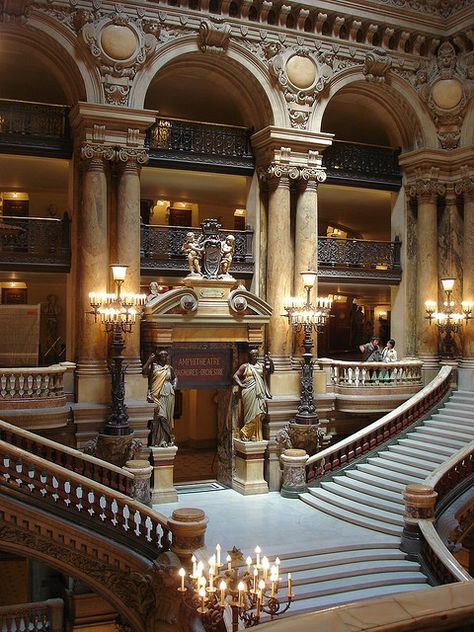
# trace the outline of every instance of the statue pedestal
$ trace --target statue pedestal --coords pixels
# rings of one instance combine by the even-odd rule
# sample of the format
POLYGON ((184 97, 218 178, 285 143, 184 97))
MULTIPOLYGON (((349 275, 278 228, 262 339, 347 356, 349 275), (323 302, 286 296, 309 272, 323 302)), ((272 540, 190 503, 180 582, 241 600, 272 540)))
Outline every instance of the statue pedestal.
POLYGON ((134 433, 132 432, 127 435, 110 435, 100 432, 97 437, 94 455, 99 458, 120 467, 124 466, 125 462, 133 458, 132 453, 132 444, 134 437, 134 433))
POLYGON ((158 447, 151 446, 151 456, 153 468, 153 479, 151 495, 151 503, 155 504, 175 502, 179 499, 174 484, 174 462, 176 454, 178 450, 178 446, 158 447))
POLYGON ((238 439, 234 438, 235 462, 235 472, 231 487, 236 491, 244 495, 248 495, 268 493, 269 489, 268 484, 264 478, 264 464, 265 452, 269 441, 253 441, 245 442, 238 439))
POLYGON ((305 465, 309 457, 304 449, 286 449, 281 456, 281 461, 283 468, 283 480, 281 490, 281 496, 287 498, 298 498, 300 494, 306 491, 306 486, 305 465))

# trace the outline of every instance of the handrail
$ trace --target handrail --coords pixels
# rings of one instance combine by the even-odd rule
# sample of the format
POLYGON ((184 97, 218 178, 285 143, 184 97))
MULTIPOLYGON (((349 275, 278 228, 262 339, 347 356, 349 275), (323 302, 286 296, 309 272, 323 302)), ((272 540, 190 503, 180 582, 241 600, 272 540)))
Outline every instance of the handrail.
POLYGON ((100 530, 112 530, 118 537, 127 535, 129 545, 135 540, 136 547, 146 551, 154 560, 160 552, 170 549, 170 526, 166 517, 125 495, 102 484, 8 443, 0 439, 0 485, 27 497, 33 497, 59 509, 72 520, 93 521, 100 530))
POLYGON ((449 551, 446 547, 436 530, 435 526, 431 520, 420 519, 418 524, 423 537, 422 554, 423 558, 428 565, 430 569, 442 583, 451 583, 461 581, 472 581, 472 577, 464 569, 449 551))
POLYGON ((62 467, 130 496, 132 495, 134 478, 133 474, 112 464, 72 448, 43 437, 24 429, 0 420, 0 439, 12 445, 44 459, 52 463, 62 467))
POLYGON ((421 384, 422 380, 422 369, 423 363, 419 360, 402 360, 395 362, 375 362, 349 361, 335 360, 327 358, 320 358, 317 361, 321 368, 329 368, 331 383, 342 386, 358 387, 363 386, 392 386, 402 384, 421 384))
POLYGON ((445 495, 468 476, 474 472, 474 440, 473 440, 453 455, 440 466, 437 470, 432 473, 425 479, 424 484, 434 489, 437 493, 437 502, 443 499, 445 495))
POLYGON ((49 632, 64 632, 63 621, 64 603, 62 599, 57 598, 38 602, 22 603, 4 606, 0 606, 0 630, 3 632, 18 632, 21 630, 32 632, 48 631, 49 632))
POLYGON ((306 465, 306 476, 308 481, 318 478, 343 466, 373 449, 409 426, 420 418, 426 412, 439 402, 449 389, 452 366, 443 366, 436 377, 426 386, 408 400, 376 421, 352 435, 310 457, 306 465))

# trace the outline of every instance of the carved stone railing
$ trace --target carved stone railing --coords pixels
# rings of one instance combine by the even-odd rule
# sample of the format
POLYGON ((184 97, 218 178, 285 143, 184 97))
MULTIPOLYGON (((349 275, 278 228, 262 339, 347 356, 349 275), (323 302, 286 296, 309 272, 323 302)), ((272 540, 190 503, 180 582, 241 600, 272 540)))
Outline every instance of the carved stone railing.
POLYGON ((64 375, 71 367, 71 363, 62 363, 44 367, 30 367, 0 368, 0 407, 17 407, 33 400, 40 400, 49 406, 63 406, 66 402, 63 383, 64 375))
POLYGON ((374 146, 342 141, 333 141, 332 145, 325 150, 323 156, 323 163, 326 168, 327 182, 356 184, 392 190, 397 190, 401 187, 402 179, 398 158, 400 152, 389 147, 374 146))
POLYGON ((177 119, 160 117, 147 133, 147 141, 149 148, 149 164, 158 166, 163 165, 173 166, 186 165, 187 169, 194 168, 204 170, 246 173, 251 174, 254 168, 254 159, 250 139, 251 132, 247 128, 206 123, 201 123, 177 119))
POLYGON ((327 371, 329 382, 336 386, 352 387, 356 388, 373 386, 390 388, 394 386, 409 385, 422 385, 422 362, 418 360, 408 360, 388 363, 382 362, 366 362, 342 361, 324 358, 316 360, 321 367, 327 371))
POLYGON ((117 541, 126 541, 128 547, 133 549, 151 559, 155 559, 162 552, 170 549, 170 530, 167 518, 123 494, 61 466, 0 440, 0 488, 19 496, 23 495, 28 503, 37 504, 43 509, 48 508, 54 513, 67 517, 70 521, 79 522, 93 530, 117 541))
POLYGON ((70 138, 68 117, 69 107, 56 105, 0 99, 0 151, 6 151, 13 153, 29 154, 62 157, 70 157, 72 152, 72 144, 70 138))
POLYGON ((134 475, 126 470, 70 447, 58 443, 8 423, 0 420, 0 440, 19 448, 48 461, 52 464, 60 466, 121 493, 131 496, 133 492, 134 475))
POLYGON ((318 239, 318 269, 320 278, 344 278, 386 281, 392 283, 401 281, 401 269, 400 256, 401 242, 397 236, 393 242, 374 241, 355 239, 320 237, 318 239))
POLYGON ((15 604, 0 607, 0 630, 3 632, 63 632, 65 629, 63 620, 64 612, 64 603, 62 599, 50 599, 40 602, 15 604))
POLYGON ((0 225, 0 269, 7 270, 30 269, 36 271, 50 271, 69 272, 70 264, 70 220, 66 213, 62 219, 51 218, 4 216, 0 225))
POLYGON ((306 478, 308 482, 316 482, 324 476, 331 474, 380 445, 389 439, 407 428, 420 419, 430 410, 440 403, 450 388, 452 367, 445 366, 441 368, 437 376, 425 387, 408 400, 378 420, 347 438, 330 447, 325 449, 309 458, 306 465, 306 478))
MULTIPOLYGON (((186 232, 193 231, 198 238, 202 233, 202 228, 152 225, 141 225, 141 269, 143 273, 152 271, 184 276, 188 270, 186 258, 182 250, 182 246, 186 240, 186 232)), ((249 228, 243 231, 220 230, 219 234, 221 239, 225 239, 227 235, 231 234, 235 236, 234 249, 234 254, 230 273, 237 277, 243 278, 252 277, 254 267, 253 260, 253 229, 249 228)))

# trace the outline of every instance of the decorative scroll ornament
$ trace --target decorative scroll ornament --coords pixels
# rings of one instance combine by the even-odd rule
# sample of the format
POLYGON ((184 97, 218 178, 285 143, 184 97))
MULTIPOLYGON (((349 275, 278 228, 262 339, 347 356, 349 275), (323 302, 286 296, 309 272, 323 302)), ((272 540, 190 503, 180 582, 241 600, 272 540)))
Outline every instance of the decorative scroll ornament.
POLYGON ((409 193, 410 197, 432 200, 438 196, 444 196, 446 192, 446 185, 440 182, 438 178, 440 169, 432 168, 431 173, 423 175, 418 173, 416 179, 409 188, 409 193))
POLYGON ((385 82, 387 78, 387 74, 392 65, 392 59, 384 49, 375 49, 368 53, 365 58, 363 72, 365 76, 366 80, 374 82, 385 82))
POLYGON ((300 180, 306 180, 304 181, 314 180, 319 183, 325 182, 327 176, 325 169, 316 167, 299 166, 277 163, 272 163, 267 166, 259 169, 258 174, 261 180, 286 177, 293 181, 300 180))
POLYGON ((207 20, 203 20, 199 26, 198 37, 198 48, 204 53, 208 52, 221 53, 225 53, 229 45, 231 30, 231 25, 220 22, 207 20))
POLYGON ((140 166, 145 165, 148 161, 149 157, 147 151, 144 149, 140 149, 124 147, 116 148, 115 156, 115 160, 119 163, 123 163, 127 164, 131 166, 140 166))
POLYGON ((116 105, 127 105, 131 85, 137 72, 144 64, 148 56, 155 50, 160 34, 161 27, 158 22, 150 19, 133 19, 123 12, 123 7, 116 5, 115 12, 104 14, 97 10, 80 9, 76 10, 73 16, 73 25, 76 30, 83 45, 88 48, 100 72, 107 102, 116 105))
POLYGON ((458 63, 455 48, 449 41, 445 41, 439 47, 436 60, 429 65, 420 66, 414 78, 414 85, 420 96, 427 104, 431 111, 441 146, 445 149, 455 149, 459 144, 462 124, 467 104, 474 91, 474 63, 469 64, 463 67, 458 63))
POLYGON ((115 157, 115 151, 113 147, 99 144, 83 143, 80 149, 80 156, 82 160, 87 161, 112 161, 115 157))

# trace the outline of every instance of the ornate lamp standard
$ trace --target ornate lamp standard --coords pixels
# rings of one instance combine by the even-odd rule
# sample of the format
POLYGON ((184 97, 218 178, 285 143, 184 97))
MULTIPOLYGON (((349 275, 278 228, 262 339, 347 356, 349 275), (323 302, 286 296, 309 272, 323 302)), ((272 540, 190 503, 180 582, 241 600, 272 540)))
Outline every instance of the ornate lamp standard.
POLYGON ((125 279, 127 266, 119 264, 112 264, 111 267, 116 290, 114 294, 100 293, 93 292, 89 293, 89 299, 92 310, 88 312, 94 315, 95 322, 103 325, 107 333, 112 334, 112 361, 108 366, 112 381, 112 396, 110 410, 103 432, 109 435, 128 435, 131 431, 128 421, 128 415, 126 406, 124 402, 125 396, 125 387, 124 378, 127 366, 123 364, 124 358, 122 354, 125 344, 124 334, 131 333, 137 318, 141 312, 141 306, 145 303, 146 295, 142 294, 121 294, 121 287, 125 279))
POLYGON ((432 300, 425 301, 425 306, 427 314, 426 318, 431 324, 434 320, 440 333, 444 335, 444 341, 447 357, 453 357, 454 342, 453 335, 462 331, 462 325, 467 323, 472 317, 473 302, 463 301, 461 304, 462 313, 456 311, 454 302, 452 299, 452 292, 455 282, 455 278, 442 278, 441 283, 446 296, 443 304, 445 310, 437 312, 437 303, 432 300))
POLYGON ((301 389, 300 402, 295 419, 296 423, 309 425, 319 423, 313 397, 313 375, 314 363, 311 351, 313 344, 312 331, 321 332, 326 324, 330 313, 332 299, 327 297, 317 297, 314 306, 311 300, 311 292, 317 276, 316 272, 311 269, 301 272, 306 293, 306 298, 294 297, 287 299, 287 303, 284 307, 289 322, 295 332, 303 330, 304 335, 303 342, 304 352, 301 367, 301 389))

